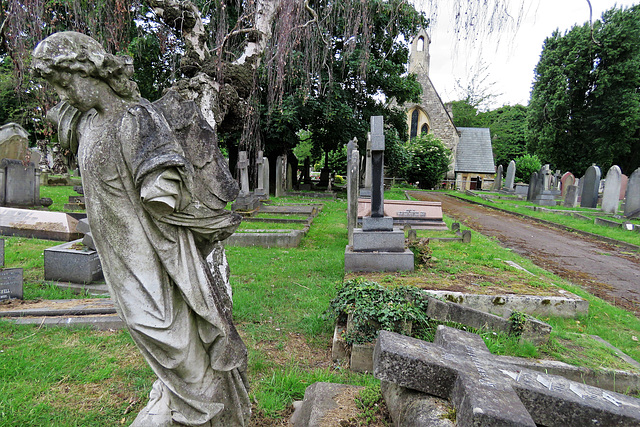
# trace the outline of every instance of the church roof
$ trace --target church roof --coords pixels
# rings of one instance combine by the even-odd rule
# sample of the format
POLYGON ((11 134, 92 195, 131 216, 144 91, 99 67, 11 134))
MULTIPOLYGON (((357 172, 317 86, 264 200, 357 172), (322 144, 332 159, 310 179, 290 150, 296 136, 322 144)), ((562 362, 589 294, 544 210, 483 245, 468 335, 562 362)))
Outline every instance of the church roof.
POLYGON ((455 172, 495 173, 495 166, 493 157, 490 130, 487 128, 477 128, 457 127, 460 134, 455 161, 455 172))

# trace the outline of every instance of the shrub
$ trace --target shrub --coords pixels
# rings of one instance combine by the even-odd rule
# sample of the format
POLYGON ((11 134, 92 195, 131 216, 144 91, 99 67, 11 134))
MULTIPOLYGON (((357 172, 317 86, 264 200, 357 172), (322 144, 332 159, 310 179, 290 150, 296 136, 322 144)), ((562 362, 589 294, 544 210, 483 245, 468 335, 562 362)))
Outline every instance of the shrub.
POLYGON ((516 164, 516 181, 528 183, 532 174, 540 170, 542 165, 540 160, 537 155, 525 154, 525 155, 518 157, 514 160, 516 164))
POLYGON ((442 142, 431 134, 423 134, 407 142, 406 146, 409 158, 409 163, 406 169, 405 179, 410 182, 414 183, 418 183, 419 188, 424 189, 434 188, 439 184, 449 169, 451 151, 441 143, 442 142))

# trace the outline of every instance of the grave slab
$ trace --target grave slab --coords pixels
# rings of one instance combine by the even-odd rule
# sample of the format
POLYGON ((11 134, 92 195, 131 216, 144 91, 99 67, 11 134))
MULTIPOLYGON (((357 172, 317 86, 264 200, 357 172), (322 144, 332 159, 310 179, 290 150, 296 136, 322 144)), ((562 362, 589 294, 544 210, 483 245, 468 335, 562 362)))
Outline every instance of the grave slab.
POLYGON ((0 268, 4 267, 4 243, 5 243, 4 239, 0 239, 0 268))
POLYGON ((406 249, 402 252, 387 252, 383 251, 371 252, 354 252, 351 247, 347 245, 345 251, 345 272, 354 272, 361 271, 365 272, 382 271, 414 271, 414 254, 410 249, 406 249))
POLYGON ((356 251, 370 251, 368 252, 379 250, 380 246, 380 238, 385 242, 385 250, 391 252, 403 252, 405 249, 405 241, 404 232, 400 230, 388 231, 380 231, 376 233, 369 233, 360 229, 354 229, 353 234, 353 250, 356 251))
POLYGON ((628 396, 567 380, 562 377, 529 370, 507 363, 491 354, 479 335, 439 325, 434 343, 430 343, 385 331, 380 332, 374 353, 374 376, 379 379, 422 392, 448 399, 456 409, 458 425, 558 426, 567 427, 593 425, 615 425, 640 426, 640 400, 628 396))
POLYGON ((0 270, 0 301, 12 299, 23 299, 23 268, 4 268, 0 270))
POLYGON ((290 420, 290 425, 297 427, 321 427, 338 425, 332 415, 332 411, 337 409, 344 404, 346 399, 353 401, 353 397, 365 387, 319 382, 309 385, 305 391, 304 400, 300 401, 294 402, 295 411, 290 420))
POLYGON ((83 245, 79 245, 83 240, 77 240, 53 247, 44 250, 44 276, 45 280, 61 281, 76 283, 89 283, 101 280, 103 279, 102 267, 97 252, 83 245))
MULTIPOLYGON (((410 224, 412 228, 427 229, 446 229, 446 225, 443 220, 443 216, 441 202, 413 201, 391 200, 384 200, 384 215, 393 218, 394 225, 399 225, 410 224)), ((362 218, 370 215, 371 211, 371 201, 367 199, 358 199, 358 217, 362 218)))
POLYGON ((7 236, 15 236, 44 239, 48 240, 69 241, 83 237, 76 230, 78 220, 72 216, 61 212, 51 212, 12 208, 0 207, 0 234, 7 236))

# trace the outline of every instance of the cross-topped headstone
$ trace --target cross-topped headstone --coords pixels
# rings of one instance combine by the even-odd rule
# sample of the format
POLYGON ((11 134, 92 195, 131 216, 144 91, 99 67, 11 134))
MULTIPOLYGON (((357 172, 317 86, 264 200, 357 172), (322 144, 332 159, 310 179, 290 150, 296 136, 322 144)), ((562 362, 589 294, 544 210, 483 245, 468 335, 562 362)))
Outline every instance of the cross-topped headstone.
POLYGON ((263 151, 259 150, 257 154, 256 160, 257 170, 257 186, 254 192, 257 196, 265 196, 264 185, 264 160, 263 151))
POLYGON ((240 176, 240 196, 248 196, 249 192, 248 168, 249 164, 248 159, 246 151, 239 151, 238 155, 238 159, 237 166, 240 176))
POLYGON ((439 325, 434 344, 386 331, 380 332, 374 352, 374 376, 378 379, 447 399, 456 409, 458 425, 525 426, 533 427, 537 425, 572 427, 592 425, 623 426, 640 426, 640 400, 628 396, 567 380, 562 377, 529 370, 510 364, 499 357, 491 354, 479 335, 439 325))

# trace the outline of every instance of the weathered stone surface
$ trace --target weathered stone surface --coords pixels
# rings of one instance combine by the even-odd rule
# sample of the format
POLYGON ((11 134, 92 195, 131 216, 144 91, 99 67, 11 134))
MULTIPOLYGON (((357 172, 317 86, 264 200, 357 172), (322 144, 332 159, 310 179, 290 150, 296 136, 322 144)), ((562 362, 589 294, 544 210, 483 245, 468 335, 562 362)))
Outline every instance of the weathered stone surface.
POLYGON ((640 400, 616 393, 573 382, 561 377, 528 370, 505 363, 491 354, 480 336, 440 325, 433 344, 385 331, 380 332, 374 354, 374 377, 415 390, 448 399, 456 409, 458 425, 578 426, 593 425, 640 425, 640 400))
POLYGON ((494 182, 491 189, 494 191, 499 191, 502 187, 502 186, 503 165, 498 165, 495 177, 494 182))
POLYGON ((450 408, 446 400, 413 390, 388 382, 382 380, 381 389, 386 404, 395 427, 454 427, 457 423, 447 418, 450 408))
POLYGON ((564 199, 563 206, 571 208, 577 207, 578 203, 579 190, 578 186, 574 185, 568 185, 566 188, 566 193, 564 199))
MULTIPOLYGON (((446 225, 443 220, 442 208, 440 202, 415 201, 391 200, 386 200, 384 204, 384 215, 393 218, 394 225, 401 226, 408 224, 413 228, 422 229, 446 229, 446 225)), ((370 199, 358 199, 358 217, 362 218, 370 215, 370 199)))
POLYGON ((29 162, 25 164, 21 160, 3 159, 0 162, 0 206, 28 207, 40 205, 40 171, 34 163, 29 162))
POLYGON ((54 33, 38 45, 31 56, 34 73, 48 80, 66 102, 59 104, 58 114, 50 117, 57 123, 60 143, 78 156, 87 205, 87 217, 103 264, 105 279, 134 341, 158 377, 152 388, 149 401, 133 422, 132 426, 203 425, 248 425, 251 408, 246 386, 247 350, 232 322, 232 305, 228 266, 221 241, 232 234, 240 223, 240 216, 224 208, 238 196, 239 189, 218 147, 215 131, 193 101, 185 100, 173 89, 152 103, 141 99, 136 85, 131 79, 133 70, 131 57, 111 55, 91 37, 75 32, 54 33), (66 114, 67 107, 75 109, 76 113, 66 114))
POLYGON ((72 283, 86 284, 102 280, 103 276, 102 266, 97 251, 84 247, 77 247, 81 240, 77 240, 72 242, 66 243, 50 248, 44 250, 44 276, 45 280, 73 282, 72 283))
POLYGON ((0 239, 0 268, 3 267, 4 267, 4 253, 5 241, 4 239, 0 239))
POLYGON ((626 193, 625 197, 625 201, 624 216, 628 218, 637 217, 640 213, 640 168, 637 168, 632 174, 628 181, 626 193))
POLYGON ((383 251, 373 252, 354 252, 348 245, 345 250, 345 271, 351 272, 362 271, 414 271, 414 255, 411 250, 406 249, 402 252, 387 252, 383 251))
POLYGON ((354 230, 357 225, 358 211, 359 181, 359 152, 355 143, 353 143, 354 148, 348 150, 347 191, 347 200, 348 238, 349 244, 353 244, 353 234, 354 230))
POLYGON ((567 173, 563 174, 560 180, 561 184, 561 193, 562 197, 565 197, 569 186, 574 185, 576 180, 574 175, 570 172, 565 172, 567 173))
POLYGON ((605 180, 605 186, 603 194, 601 208, 603 212, 610 213, 616 213, 619 206, 619 197, 622 180, 622 173, 620 169, 616 164, 608 170, 605 180))
POLYGON ((2 268, 0 271, 0 301, 11 299, 23 299, 23 268, 2 268))
POLYGON ((505 179, 504 188, 507 190, 513 190, 514 183, 516 170, 516 165, 514 160, 511 160, 507 168, 506 178, 505 179))
POLYGON ((81 234, 76 231, 77 220, 68 214, 60 212, 52 212, 0 207, 0 234, 8 236, 17 236, 62 241, 70 241, 80 238, 81 234))
POLYGON ((360 229, 355 229, 353 233, 353 251, 378 251, 381 247, 381 242, 384 242, 384 250, 391 252, 404 252, 405 248, 405 239, 404 232, 400 230, 389 231, 367 232, 360 229))
POLYGON ((582 187, 580 206, 590 208, 597 208, 599 185, 600 187, 601 172, 599 166, 592 165, 587 170, 583 179, 580 180, 582 187))
POLYGON ((0 126, 0 160, 5 159, 12 159, 29 162, 30 151, 28 146, 29 140, 29 133, 17 123, 8 123, 0 126))
POLYGON ((293 403, 295 410, 290 420, 290 424, 295 427, 324 427, 338 425, 336 421, 332 416, 331 412, 339 407, 339 402, 341 397, 346 394, 352 399, 355 392, 363 389, 363 387, 340 384, 318 382, 311 385, 306 389, 303 401, 293 403))
POLYGON ((527 201, 532 201, 537 193, 538 180, 539 176, 538 177, 538 172, 533 172, 530 178, 527 195, 527 201))

